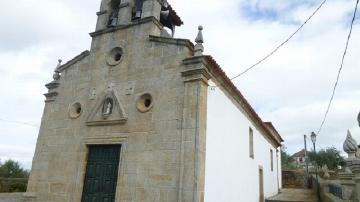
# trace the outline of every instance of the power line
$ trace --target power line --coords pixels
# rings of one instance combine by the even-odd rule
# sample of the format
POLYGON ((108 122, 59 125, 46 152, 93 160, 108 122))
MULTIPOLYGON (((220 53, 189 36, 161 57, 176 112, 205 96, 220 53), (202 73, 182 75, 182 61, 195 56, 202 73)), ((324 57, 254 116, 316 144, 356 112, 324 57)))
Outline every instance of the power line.
POLYGON ((340 78, 344 63, 348 48, 353 28, 354 23, 356 18, 357 10, 359 2, 359 0, 357 0, 355 8, 353 17, 351 23, 350 30, 348 35, 346 44, 345 49, 343 54, 341 63, 337 76, 336 80, 331 96, 328 106, 321 124, 317 133, 317 135, 319 135, 325 123, 329 112, 335 95, 336 91, 340 78))
POLYGON ((292 34, 283 42, 278 46, 271 52, 263 58, 257 62, 246 69, 242 72, 236 76, 230 79, 232 80, 236 79, 240 77, 263 62, 273 55, 282 47, 289 41, 302 29, 323 6, 327 1, 328 0, 324 0, 317 8, 297 30, 292 34))
POLYGON ((39 128, 39 126, 34 124, 24 122, 16 121, 1 119, 0 117, 0 121, 10 123, 21 125, 31 126, 32 127, 39 128))

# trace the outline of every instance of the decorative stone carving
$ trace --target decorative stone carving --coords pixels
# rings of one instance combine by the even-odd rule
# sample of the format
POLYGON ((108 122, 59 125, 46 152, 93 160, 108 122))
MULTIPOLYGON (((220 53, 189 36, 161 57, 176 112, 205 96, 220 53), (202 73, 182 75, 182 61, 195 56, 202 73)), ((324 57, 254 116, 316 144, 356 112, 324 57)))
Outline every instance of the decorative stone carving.
POLYGON ((125 90, 125 94, 128 95, 132 95, 134 92, 135 86, 135 82, 128 82, 126 85, 125 90))
POLYGON ((111 96, 111 94, 109 94, 103 103, 102 115, 104 119, 106 119, 112 114, 113 106, 114 102, 111 96))
POLYGON ((91 100, 95 100, 96 98, 96 88, 93 88, 90 93, 89 98, 91 100))
POLYGON ((338 174, 340 182, 342 186, 343 194, 342 198, 345 200, 350 201, 351 199, 355 199, 356 195, 358 195, 356 191, 358 186, 359 185, 355 185, 359 182, 358 178, 359 172, 359 167, 358 163, 354 161, 356 160, 355 155, 358 149, 357 147, 357 143, 353 138, 349 130, 347 133, 347 137, 344 143, 343 147, 344 151, 348 154, 348 158, 344 161, 346 161, 346 165, 344 171, 338 174))
POLYGON ((55 91, 55 89, 59 87, 60 84, 59 81, 61 77, 60 73, 60 69, 62 61, 60 58, 58 61, 58 64, 54 71, 53 78, 54 80, 51 82, 45 85, 45 87, 49 90, 48 93, 44 94, 44 95, 46 98, 45 102, 51 102, 55 101, 55 97, 58 96, 58 92, 55 91))
POLYGON ((343 145, 344 152, 345 151, 348 155, 348 156, 350 159, 355 158, 355 155, 358 150, 358 146, 356 140, 354 139, 353 138, 350 131, 348 129, 347 136, 347 137, 343 145))
POLYGON ((53 78, 55 81, 59 80, 61 76, 60 75, 59 67, 61 66, 62 61, 60 58, 58 61, 58 64, 54 72, 53 78))
POLYGON ((112 125, 125 123, 127 120, 127 115, 120 101, 120 97, 119 97, 117 92, 114 88, 110 87, 106 91, 99 96, 97 103, 92 111, 89 116, 86 123, 89 126, 95 126, 112 125))
POLYGON ((194 51, 194 56, 202 56, 204 51, 204 48, 203 43, 204 43, 202 31, 203 29, 204 28, 200 25, 198 28, 198 34, 195 40, 196 43, 194 51))

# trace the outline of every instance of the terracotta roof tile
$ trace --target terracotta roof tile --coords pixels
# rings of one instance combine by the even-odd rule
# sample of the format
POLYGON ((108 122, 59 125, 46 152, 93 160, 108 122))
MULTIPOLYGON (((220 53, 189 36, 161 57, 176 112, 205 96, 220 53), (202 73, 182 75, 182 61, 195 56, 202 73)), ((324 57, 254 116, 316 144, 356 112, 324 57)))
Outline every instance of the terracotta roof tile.
POLYGON ((184 24, 183 22, 176 12, 171 6, 172 5, 169 5, 170 15, 173 20, 174 20, 174 24, 177 26, 180 26, 184 24))

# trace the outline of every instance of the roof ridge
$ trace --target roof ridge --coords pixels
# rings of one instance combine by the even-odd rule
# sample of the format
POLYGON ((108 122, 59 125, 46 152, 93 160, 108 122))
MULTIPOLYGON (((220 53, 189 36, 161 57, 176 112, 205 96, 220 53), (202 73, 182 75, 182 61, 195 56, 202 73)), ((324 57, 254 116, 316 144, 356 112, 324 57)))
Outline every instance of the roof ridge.
POLYGON ((232 91, 234 91, 237 97, 243 102, 245 111, 248 113, 253 117, 256 119, 252 121, 258 122, 261 127, 267 134, 270 138, 271 139, 275 141, 279 146, 281 146, 281 142, 283 142, 283 140, 280 134, 278 138, 276 137, 266 125, 266 124, 260 117, 247 100, 244 96, 240 91, 230 79, 222 69, 218 63, 216 61, 211 55, 204 55, 203 57, 212 65, 216 66, 215 73, 217 74, 223 78, 226 84, 230 87, 232 91))

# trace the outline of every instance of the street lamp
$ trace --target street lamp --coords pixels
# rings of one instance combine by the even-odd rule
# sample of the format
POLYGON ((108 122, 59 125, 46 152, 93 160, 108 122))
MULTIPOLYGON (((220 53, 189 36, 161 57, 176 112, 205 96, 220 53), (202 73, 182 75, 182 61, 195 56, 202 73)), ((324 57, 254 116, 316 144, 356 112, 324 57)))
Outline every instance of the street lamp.
POLYGON ((311 141, 313 142, 313 146, 315 158, 315 165, 316 163, 315 168, 316 176, 317 192, 318 199, 320 202, 320 190, 318 178, 318 169, 317 160, 316 155, 317 157, 315 144, 317 135, 313 132, 311 134, 311 141))

